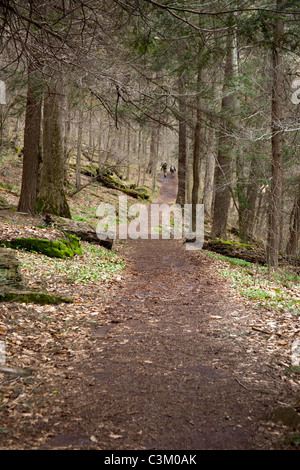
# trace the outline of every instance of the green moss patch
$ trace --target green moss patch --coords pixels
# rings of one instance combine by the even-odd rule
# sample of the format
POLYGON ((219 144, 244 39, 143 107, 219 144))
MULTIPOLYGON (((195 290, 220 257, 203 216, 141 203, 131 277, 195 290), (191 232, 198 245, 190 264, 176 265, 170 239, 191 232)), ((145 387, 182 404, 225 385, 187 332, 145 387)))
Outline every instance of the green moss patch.
POLYGON ((260 248, 255 248, 254 246, 228 240, 218 239, 210 239, 204 242, 203 249, 206 250, 217 253, 224 256, 244 260, 251 263, 257 263, 261 265, 266 265, 266 259, 264 251, 260 248))
POLYGON ((13 302, 30 303, 34 303, 42 305, 57 305, 61 303, 70 303, 73 301, 70 299, 64 298, 60 296, 53 295, 48 293, 31 291, 23 290, 25 291, 19 290, 5 290, 0 293, 0 302, 13 302))
POLYGON ((129 188, 123 183, 119 180, 115 178, 110 174, 106 172, 99 174, 97 179, 100 182, 105 186, 112 189, 115 189, 124 193, 132 197, 137 199, 146 200, 150 197, 145 188, 131 189, 129 188))
POLYGON ((66 239, 60 239, 53 241, 45 239, 35 238, 17 238, 9 242, 4 242, 6 246, 16 249, 21 249, 32 252, 40 253, 46 255, 50 257, 61 258, 68 258, 72 257, 77 254, 82 255, 82 250, 81 245, 79 239, 73 235, 66 234, 66 239))
POLYGON ((232 246, 237 246, 243 248, 244 248, 247 250, 255 249, 256 247, 253 245, 236 241, 216 238, 215 241, 225 245, 232 246))
POLYGON ((285 426, 296 427, 300 425, 300 417, 296 410, 292 407, 290 406, 286 406, 288 407, 281 407, 277 409, 272 413, 271 418, 273 422, 285 424, 285 426))

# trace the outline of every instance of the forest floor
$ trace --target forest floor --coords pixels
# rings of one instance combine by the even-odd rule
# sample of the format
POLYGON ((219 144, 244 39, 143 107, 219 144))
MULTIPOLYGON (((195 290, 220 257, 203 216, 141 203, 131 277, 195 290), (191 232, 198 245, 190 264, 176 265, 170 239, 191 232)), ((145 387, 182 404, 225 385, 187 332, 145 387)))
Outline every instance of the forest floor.
MULTIPOLYGON (((298 375, 288 375, 289 350, 283 338, 255 326, 264 324, 265 311, 242 298, 219 273, 219 260, 210 258, 204 251, 187 251, 181 240, 148 240, 117 241, 116 250, 126 263, 126 268, 108 282, 92 285, 68 284, 68 293, 77 299, 75 303, 56 306, 41 306, 11 303, 1 306, 1 325, 7 337, 8 365, 17 366, 30 370, 30 376, 0 376, 1 399, 0 422, 0 450, 26 449, 43 450, 69 449, 88 450, 265 450, 298 449, 300 444, 299 414, 300 404, 298 375)), ((161 181, 161 191, 157 202, 174 202, 176 181, 169 177, 161 181)))

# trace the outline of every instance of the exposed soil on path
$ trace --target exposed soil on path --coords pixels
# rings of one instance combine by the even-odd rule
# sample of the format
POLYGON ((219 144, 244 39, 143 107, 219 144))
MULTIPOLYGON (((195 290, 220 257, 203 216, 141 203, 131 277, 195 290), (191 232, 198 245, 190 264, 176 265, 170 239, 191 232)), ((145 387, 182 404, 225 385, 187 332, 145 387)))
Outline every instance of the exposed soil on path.
MULTIPOLYGON (((105 325, 92 330, 88 339, 87 353, 80 363, 70 364, 64 380, 67 384, 64 394, 57 397, 57 407, 48 410, 47 420, 36 421, 35 434, 31 439, 31 447, 44 449, 163 450, 216 450, 279 449, 283 444, 278 442, 280 428, 268 420, 272 411, 292 393, 287 384, 282 382, 276 364, 277 358, 262 349, 256 350, 248 340, 251 335, 251 310, 242 300, 233 296, 225 280, 216 273, 214 262, 202 252, 189 252, 180 240, 138 240, 127 242, 121 247, 129 265, 124 278, 119 284, 117 295, 106 307, 105 314, 111 321, 105 325)), ((175 195, 174 179, 169 177, 161 182, 162 189, 159 202, 173 202, 175 195)))
MULTIPOLYGON (((247 312, 243 304, 231 298, 224 281, 216 276, 212 261, 203 254, 187 252, 183 244, 174 240, 138 240, 127 243, 126 250, 129 266, 125 282, 120 284, 119 297, 107 307, 107 314, 116 318, 116 322, 95 330, 93 338, 94 350, 82 368, 88 386, 78 392, 69 405, 69 412, 73 418, 73 427, 68 415, 68 425, 65 432, 54 437, 46 443, 46 448, 66 447, 91 448, 91 435, 97 449, 260 449, 272 447, 270 436, 263 424, 282 392, 270 365, 270 359, 261 351, 249 351, 244 335, 251 320, 251 312, 247 312), (240 311, 241 323, 231 323, 232 314, 235 318, 240 311), (77 416, 71 411, 73 405, 77 410, 77 416)), ((174 179, 169 178, 162 180, 162 190, 158 202, 173 202, 175 197, 174 179)))

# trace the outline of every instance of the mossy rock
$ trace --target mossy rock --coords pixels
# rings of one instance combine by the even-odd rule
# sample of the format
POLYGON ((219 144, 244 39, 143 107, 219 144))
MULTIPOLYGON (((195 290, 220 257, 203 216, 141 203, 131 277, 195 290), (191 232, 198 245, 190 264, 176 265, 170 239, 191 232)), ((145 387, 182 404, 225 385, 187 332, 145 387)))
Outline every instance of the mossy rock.
POLYGON ((276 423, 281 423, 286 426, 295 427, 299 426, 300 424, 300 417, 296 410, 292 407, 291 406, 283 407, 285 406, 281 407, 277 408, 279 409, 274 410, 271 416, 272 421, 276 423))
POLYGON ((17 238, 9 242, 6 242, 6 246, 16 249, 23 249, 27 251, 39 253, 52 257, 63 258, 61 259, 72 257, 77 254, 82 254, 82 248, 79 240, 75 235, 66 234, 66 239, 60 239, 53 241, 47 239, 33 238, 17 238))
POLYGON ((64 298, 63 297, 43 292, 26 290, 15 290, 7 289, 0 291, 0 302, 12 302, 29 303, 33 303, 43 305, 57 305, 61 303, 72 303, 72 299, 64 298))
POLYGON ((5 248, 0 248, 0 286, 9 286, 12 288, 20 288, 24 287, 23 281, 20 269, 20 264, 13 251, 5 248))

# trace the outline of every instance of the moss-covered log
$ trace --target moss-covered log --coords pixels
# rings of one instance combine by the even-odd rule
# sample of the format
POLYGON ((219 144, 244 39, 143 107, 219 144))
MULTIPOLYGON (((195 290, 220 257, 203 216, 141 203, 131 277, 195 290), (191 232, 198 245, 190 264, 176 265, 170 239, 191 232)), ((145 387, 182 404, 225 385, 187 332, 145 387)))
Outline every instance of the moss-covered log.
MULTIPOLYGON (((108 169, 104 169, 99 173, 99 168, 94 165, 88 165, 81 169, 81 173, 92 178, 92 181, 98 181, 106 187, 120 191, 136 199, 146 200, 150 199, 150 195, 147 189, 143 187, 137 187, 134 185, 126 186, 123 181, 123 177, 118 173, 117 169, 112 170, 108 169)), ((74 191, 71 196, 77 193, 79 191, 74 191)), ((82 186, 85 187, 86 185, 82 186)))
POLYGON ((94 227, 86 223, 72 220, 60 217, 56 217, 51 215, 47 215, 44 219, 45 223, 50 226, 52 225, 65 233, 70 235, 75 236, 79 239, 89 242, 98 244, 108 249, 112 249, 113 244, 113 240, 108 239, 106 240, 101 240, 97 235, 96 231, 94 227))
POLYGON ((267 264, 266 263, 266 258, 264 250, 251 245, 219 239, 211 239, 205 241, 203 245, 203 249, 210 251, 229 257, 235 258, 242 259, 249 262, 256 263, 263 265, 267 264))
POLYGON ((148 200, 150 197, 145 188, 139 188, 131 189, 122 183, 116 180, 112 175, 104 173, 99 173, 97 179, 100 182, 105 186, 109 188, 114 189, 121 191, 129 196, 130 196, 137 199, 148 200))
POLYGON ((8 247, 16 249, 23 249, 27 251, 39 253, 44 254, 51 257, 63 258, 61 259, 72 257, 77 254, 82 254, 82 250, 79 239, 73 235, 67 234, 63 240, 62 238, 54 241, 46 239, 36 238, 17 238, 3 243, 8 247))
POLYGON ((0 302, 11 302, 30 303, 34 303, 42 305, 57 305, 61 303, 72 303, 71 299, 66 298, 56 295, 51 294, 46 292, 25 290, 20 289, 20 290, 5 288, 0 289, 0 302))

